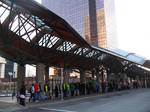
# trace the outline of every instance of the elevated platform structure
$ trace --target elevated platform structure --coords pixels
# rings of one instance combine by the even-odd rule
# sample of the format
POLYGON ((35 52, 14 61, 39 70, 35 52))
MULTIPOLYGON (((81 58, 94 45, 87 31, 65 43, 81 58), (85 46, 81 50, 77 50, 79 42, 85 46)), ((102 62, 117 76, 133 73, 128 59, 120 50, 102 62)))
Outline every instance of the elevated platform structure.
MULTIPOLYGON (((109 72, 117 73, 126 72, 134 74, 135 73, 139 75, 150 74, 149 69, 145 69, 142 65, 147 65, 146 62, 142 63, 141 61, 134 61, 130 55, 125 55, 120 54, 104 49, 91 46, 70 26, 67 22, 55 14, 36 2, 32 0, 0 0, 0 11, 1 9, 0 16, 0 52, 2 56, 16 62, 21 65, 30 64, 36 64, 41 63, 47 66, 51 66, 67 68, 78 69, 88 70, 90 71, 96 68, 100 70, 103 65, 109 72)), ((40 65, 39 67, 45 68, 40 65)))

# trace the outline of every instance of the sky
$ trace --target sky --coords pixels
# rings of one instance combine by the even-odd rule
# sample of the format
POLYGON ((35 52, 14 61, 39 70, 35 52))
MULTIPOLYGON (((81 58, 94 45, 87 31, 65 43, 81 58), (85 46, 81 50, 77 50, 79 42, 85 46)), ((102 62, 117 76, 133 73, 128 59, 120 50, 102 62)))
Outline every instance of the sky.
POLYGON ((40 3, 41 3, 42 0, 34 0, 36 1, 40 3))
POLYGON ((150 46, 150 12, 149 14, 150 8, 150 0, 115 0, 115 7, 116 17, 117 29, 118 45, 119 43, 118 48, 124 50, 135 53, 139 55, 147 58, 150 59, 150 54, 149 50, 150 46))

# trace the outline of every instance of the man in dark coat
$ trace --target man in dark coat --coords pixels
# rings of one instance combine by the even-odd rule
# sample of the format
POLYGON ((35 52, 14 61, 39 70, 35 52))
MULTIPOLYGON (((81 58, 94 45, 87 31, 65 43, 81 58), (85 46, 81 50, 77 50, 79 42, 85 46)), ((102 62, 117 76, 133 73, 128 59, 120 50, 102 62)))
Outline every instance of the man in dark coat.
POLYGON ((21 85, 20 92, 20 105, 26 106, 25 105, 25 101, 26 89, 24 83, 21 85))

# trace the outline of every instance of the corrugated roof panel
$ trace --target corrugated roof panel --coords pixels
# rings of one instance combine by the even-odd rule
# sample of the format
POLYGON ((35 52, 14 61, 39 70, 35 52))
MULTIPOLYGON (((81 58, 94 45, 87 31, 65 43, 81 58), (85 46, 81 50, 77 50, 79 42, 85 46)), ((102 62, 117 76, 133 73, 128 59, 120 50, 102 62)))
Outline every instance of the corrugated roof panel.
POLYGON ((113 51, 118 54, 123 56, 123 57, 127 58, 127 60, 137 63, 141 65, 143 65, 145 62, 145 58, 141 56, 139 56, 134 53, 130 53, 120 49, 117 49, 113 51))
POLYGON ((133 54, 130 55, 129 56, 128 54, 127 59, 133 61, 142 65, 145 63, 145 59, 141 57, 137 56, 133 54))
POLYGON ((125 51, 118 49, 117 48, 114 52, 118 54, 123 56, 127 56, 129 53, 125 51))

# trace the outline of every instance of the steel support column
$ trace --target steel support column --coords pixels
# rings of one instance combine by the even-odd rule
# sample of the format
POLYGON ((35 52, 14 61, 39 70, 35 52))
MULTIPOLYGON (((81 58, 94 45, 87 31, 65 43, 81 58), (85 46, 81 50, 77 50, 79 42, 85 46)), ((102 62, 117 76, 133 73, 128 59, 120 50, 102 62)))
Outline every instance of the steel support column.
POLYGON ((21 87, 22 84, 25 83, 25 65, 18 65, 17 79, 17 91, 19 91, 21 87))
POLYGON ((85 83, 85 71, 82 69, 80 69, 80 83, 85 83))
POLYGON ((41 87, 42 91, 43 91, 44 84, 44 80, 45 70, 45 65, 41 63, 38 63, 36 66, 36 79, 39 83, 41 87))
POLYGON ((45 83, 49 82, 49 66, 46 66, 45 69, 45 83))
POLYGON ((63 73, 64 83, 69 83, 69 79, 70 75, 69 77, 70 70, 66 69, 64 69, 64 75, 63 73))

